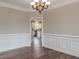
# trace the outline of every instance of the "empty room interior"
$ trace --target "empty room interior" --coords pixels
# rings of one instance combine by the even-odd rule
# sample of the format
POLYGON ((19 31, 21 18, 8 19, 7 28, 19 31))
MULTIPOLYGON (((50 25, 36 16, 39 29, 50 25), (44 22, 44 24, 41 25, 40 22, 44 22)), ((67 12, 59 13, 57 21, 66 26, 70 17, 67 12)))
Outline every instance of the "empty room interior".
POLYGON ((79 59, 79 0, 0 0, 0 59, 79 59))

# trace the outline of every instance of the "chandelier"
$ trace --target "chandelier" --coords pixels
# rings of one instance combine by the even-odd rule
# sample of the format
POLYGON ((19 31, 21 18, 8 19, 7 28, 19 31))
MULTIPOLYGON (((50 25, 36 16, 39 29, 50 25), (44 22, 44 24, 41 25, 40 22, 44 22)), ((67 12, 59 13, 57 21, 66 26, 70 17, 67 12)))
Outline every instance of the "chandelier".
POLYGON ((32 8, 36 10, 40 13, 45 9, 47 9, 50 4, 50 2, 46 0, 35 0, 29 4, 33 5, 32 6, 32 8))

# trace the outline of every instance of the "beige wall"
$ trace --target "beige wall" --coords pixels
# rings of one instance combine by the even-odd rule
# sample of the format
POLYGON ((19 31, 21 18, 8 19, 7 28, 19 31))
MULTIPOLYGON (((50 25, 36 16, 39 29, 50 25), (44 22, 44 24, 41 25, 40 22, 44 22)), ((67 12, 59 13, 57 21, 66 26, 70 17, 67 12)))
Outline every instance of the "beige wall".
POLYGON ((10 50, 10 49, 14 49, 26 46, 30 46, 31 45, 31 41, 30 37, 31 37, 29 33, 30 33, 30 19, 33 15, 34 17, 34 14, 30 12, 25 12, 12 9, 4 7, 1 7, 0 5, 0 52, 10 50))
POLYGON ((34 12, 27 12, 29 11, 26 12, 17 10, 4 7, 1 7, 0 5, 0 52, 9 50, 19 48, 26 46, 30 46, 31 45, 31 41, 30 28, 30 21, 31 17, 35 17, 40 16, 40 15, 34 12))
POLYGON ((44 13, 44 29, 45 33, 59 34, 66 34, 75 35, 79 35, 79 2, 69 5, 57 8, 50 10, 47 11, 49 12, 44 13))
POLYGON ((0 7, 0 34, 9 34, 22 33, 29 33, 30 31, 30 25, 29 27, 30 23, 29 23, 31 16, 32 18, 32 13, 30 12, 25 12, 11 9, 3 7, 0 7))
POLYGON ((49 48, 52 49, 63 52, 69 54, 79 57, 79 2, 75 3, 73 3, 73 4, 57 8, 50 10, 49 10, 45 13, 44 14, 44 34, 45 32, 44 37, 44 46, 49 48))

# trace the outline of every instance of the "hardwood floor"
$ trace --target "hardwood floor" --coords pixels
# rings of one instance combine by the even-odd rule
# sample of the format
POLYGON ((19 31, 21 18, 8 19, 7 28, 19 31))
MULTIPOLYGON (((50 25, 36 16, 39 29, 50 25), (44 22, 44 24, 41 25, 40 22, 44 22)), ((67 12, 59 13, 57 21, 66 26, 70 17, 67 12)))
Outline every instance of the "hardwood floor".
POLYGON ((33 53, 31 48, 29 47, 22 47, 24 48, 20 48, 18 49, 12 50, 5 52, 0 53, 0 59, 79 59, 78 57, 73 56, 66 54, 56 51, 46 48, 42 48, 44 49, 41 53, 36 55, 33 53), (39 56, 38 57, 38 55, 39 55, 39 56))

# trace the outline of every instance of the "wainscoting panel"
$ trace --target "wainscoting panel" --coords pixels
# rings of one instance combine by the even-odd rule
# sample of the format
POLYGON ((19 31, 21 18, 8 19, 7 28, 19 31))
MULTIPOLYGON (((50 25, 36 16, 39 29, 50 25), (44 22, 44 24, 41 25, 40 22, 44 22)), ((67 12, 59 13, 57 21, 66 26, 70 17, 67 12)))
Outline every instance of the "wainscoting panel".
POLYGON ((18 48, 26 46, 30 46, 31 44, 31 37, 30 33, 18 33, 16 34, 0 34, 0 52, 6 51, 9 50, 18 48))
POLYGON ((48 48, 49 48, 60 51, 66 53, 76 56, 78 56, 79 58, 79 36, 69 35, 65 35, 55 34, 45 33, 44 36, 44 46, 48 48))
POLYGON ((75 51, 79 52, 79 39, 73 39, 75 40, 70 40, 70 48, 75 51))

